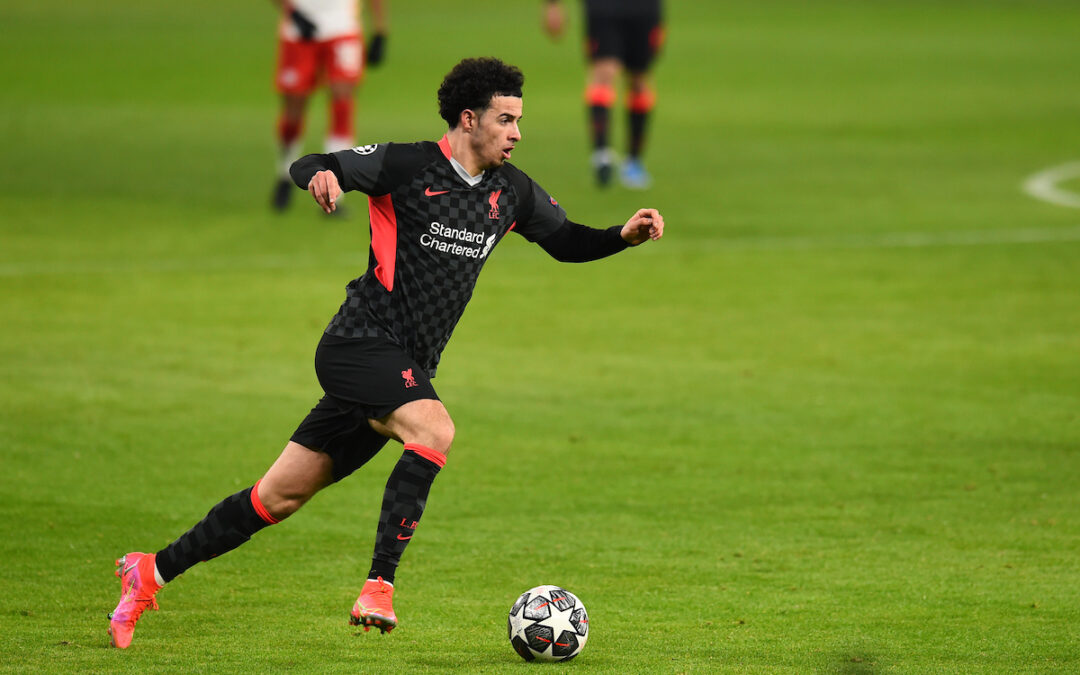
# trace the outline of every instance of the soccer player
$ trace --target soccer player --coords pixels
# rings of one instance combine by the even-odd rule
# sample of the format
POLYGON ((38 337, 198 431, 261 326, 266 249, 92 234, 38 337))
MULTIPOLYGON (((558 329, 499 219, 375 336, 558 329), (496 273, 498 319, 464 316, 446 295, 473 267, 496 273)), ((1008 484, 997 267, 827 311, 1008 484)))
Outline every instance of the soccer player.
POLYGON ((278 174, 272 196, 272 206, 279 211, 287 208, 294 189, 288 173, 289 165, 299 157, 305 112, 309 96, 324 81, 329 89, 329 122, 325 144, 326 153, 353 146, 354 91, 362 77, 366 65, 377 66, 383 59, 387 33, 387 18, 384 0, 368 0, 374 24, 374 35, 365 56, 359 0, 276 0, 283 10, 278 30, 279 42, 275 84, 281 96, 281 107, 277 125, 279 151, 278 174))
MULTIPOLYGON (((664 40, 660 0, 583 0, 585 9, 586 51, 589 62, 585 95, 593 150, 592 161, 598 184, 603 188, 611 182, 615 157, 608 141, 611 111, 616 99, 616 85, 621 72, 626 71, 628 84, 626 98, 629 137, 626 157, 620 169, 620 181, 630 189, 647 189, 652 181, 642 162, 648 120, 656 98, 650 75, 650 69, 664 40)), ((561 37, 566 24, 565 12, 560 0, 545 0, 544 27, 552 38, 561 37)))
POLYGON ((117 561, 123 594, 109 622, 113 645, 127 648, 140 615, 155 604, 157 590, 190 567, 235 549, 260 530, 292 515, 320 490, 346 477, 371 459, 390 438, 402 444, 404 450, 386 481, 370 570, 351 612, 350 623, 387 632, 399 623, 392 606, 396 568, 421 519, 432 483, 445 464, 455 433, 455 425, 431 383, 442 352, 471 295, 479 273, 493 249, 511 230, 535 243, 559 261, 582 262, 598 259, 664 235, 664 219, 655 208, 638 209, 625 224, 599 230, 573 222, 555 200, 508 159, 521 137, 523 75, 519 69, 492 58, 462 60, 447 74, 438 91, 440 114, 450 127, 438 142, 371 144, 329 154, 305 156, 291 166, 291 175, 327 214, 333 212, 343 191, 357 190, 368 194, 371 237, 367 272, 347 285, 346 299, 323 333, 315 355, 316 374, 325 393, 296 430, 277 460, 255 484, 220 501, 200 522, 156 554, 130 552, 117 561))

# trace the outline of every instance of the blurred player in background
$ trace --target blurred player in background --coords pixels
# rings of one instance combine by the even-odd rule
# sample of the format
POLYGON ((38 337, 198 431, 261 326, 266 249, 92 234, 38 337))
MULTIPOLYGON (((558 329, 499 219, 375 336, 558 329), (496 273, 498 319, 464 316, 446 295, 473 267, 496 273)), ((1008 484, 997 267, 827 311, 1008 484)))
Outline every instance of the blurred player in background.
MULTIPOLYGON (((599 186, 607 186, 611 181, 615 157, 609 142, 610 113, 617 97, 616 87, 620 72, 627 72, 628 148, 620 173, 621 182, 630 189, 646 189, 652 181, 641 160, 645 144, 647 123, 655 102, 655 93, 650 80, 650 68, 663 42, 664 35, 660 0, 583 0, 585 13, 586 49, 589 64, 585 94, 593 146, 592 162, 599 186)), ((560 38, 566 26, 566 15, 561 0, 545 0, 544 28, 552 38, 560 38)))
POLYGON ((280 150, 277 181, 272 195, 272 206, 281 211, 288 206, 294 188, 288 173, 289 167, 300 155, 305 111, 310 94, 324 82, 329 87, 329 122, 325 144, 326 153, 352 147, 354 138, 353 120, 355 88, 362 78, 366 65, 377 66, 383 58, 387 36, 387 18, 385 0, 368 0, 375 31, 365 54, 361 17, 360 0, 276 0, 283 10, 278 32, 279 44, 275 84, 283 100, 277 126, 277 136, 280 150))
MULTIPOLYGON (((306 155, 290 167, 295 185, 307 189, 326 214, 334 211, 344 190, 368 194, 371 232, 367 272, 348 284, 344 303, 324 331, 315 354, 315 370, 325 395, 303 420, 276 461, 258 482, 218 502, 200 522, 156 554, 129 552, 117 561, 123 594, 109 621, 113 645, 125 649, 131 642, 135 625, 145 609, 156 608, 159 588, 193 566, 241 546, 255 533, 292 515, 316 494, 366 464, 391 438, 402 444, 403 451, 385 484, 370 571, 350 614, 350 623, 387 632, 399 624, 392 602, 396 569, 407 546, 416 533, 432 484, 446 462, 456 429, 432 382, 443 351, 469 300, 488 255, 512 230, 562 262, 590 262, 663 237, 664 221, 657 209, 640 208, 623 224, 597 229, 571 221, 555 199, 509 160, 521 136, 523 74, 519 69, 492 58, 462 60, 448 73, 438 91, 439 111, 448 128, 440 141, 371 144, 331 153, 306 155)), ((647 359, 648 346, 631 345, 618 347, 647 359)), ((644 271, 637 283, 650 283, 644 271)))

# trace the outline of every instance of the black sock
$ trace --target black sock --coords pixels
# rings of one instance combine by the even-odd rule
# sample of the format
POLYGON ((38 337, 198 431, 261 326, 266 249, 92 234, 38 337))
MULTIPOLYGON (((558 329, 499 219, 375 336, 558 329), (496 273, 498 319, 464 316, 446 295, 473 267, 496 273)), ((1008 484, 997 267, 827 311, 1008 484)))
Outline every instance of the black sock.
POLYGON ((594 149, 602 149, 608 147, 608 135, 610 112, 610 106, 594 105, 589 105, 589 115, 591 131, 594 149))
POLYGON ((384 494, 369 578, 374 579, 380 577, 391 584, 401 557, 418 524, 425 507, 428 494, 433 481, 446 460, 445 455, 429 448, 415 444, 405 444, 405 451, 388 478, 384 494))
POLYGON ((648 112, 639 112, 631 111, 629 114, 628 126, 629 132, 629 142, 628 155, 632 158, 639 158, 643 149, 648 117, 648 112))
POLYGON ((213 507, 206 517, 169 545, 156 554, 157 569, 164 581, 168 582, 194 565, 232 550, 249 540, 253 534, 276 521, 267 513, 258 499, 257 484, 228 497, 213 507))

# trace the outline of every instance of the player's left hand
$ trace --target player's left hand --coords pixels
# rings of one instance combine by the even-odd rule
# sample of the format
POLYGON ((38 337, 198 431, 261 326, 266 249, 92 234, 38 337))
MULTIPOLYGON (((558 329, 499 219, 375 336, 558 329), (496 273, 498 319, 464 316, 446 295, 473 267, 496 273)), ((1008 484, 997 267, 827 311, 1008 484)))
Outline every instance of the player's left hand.
POLYGON ((381 64, 385 56, 385 46, 387 37, 385 33, 378 32, 373 35, 372 40, 367 50, 366 59, 367 64, 373 67, 376 67, 381 64))
POLYGON ((664 222, 663 218, 657 209, 644 208, 638 210, 627 222, 623 227, 620 233, 621 237, 631 246, 636 246, 648 240, 658 240, 663 236, 664 222))

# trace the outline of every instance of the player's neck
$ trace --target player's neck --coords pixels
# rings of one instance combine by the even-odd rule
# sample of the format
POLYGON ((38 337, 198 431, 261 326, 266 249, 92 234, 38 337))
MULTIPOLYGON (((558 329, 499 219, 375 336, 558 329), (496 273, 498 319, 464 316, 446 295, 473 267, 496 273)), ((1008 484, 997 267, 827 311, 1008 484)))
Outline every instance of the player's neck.
POLYGON ((454 129, 449 130, 446 135, 451 149, 451 155, 465 170, 471 176, 476 177, 483 173, 484 169, 480 164, 479 159, 473 151, 469 141, 468 134, 459 127, 454 129))

